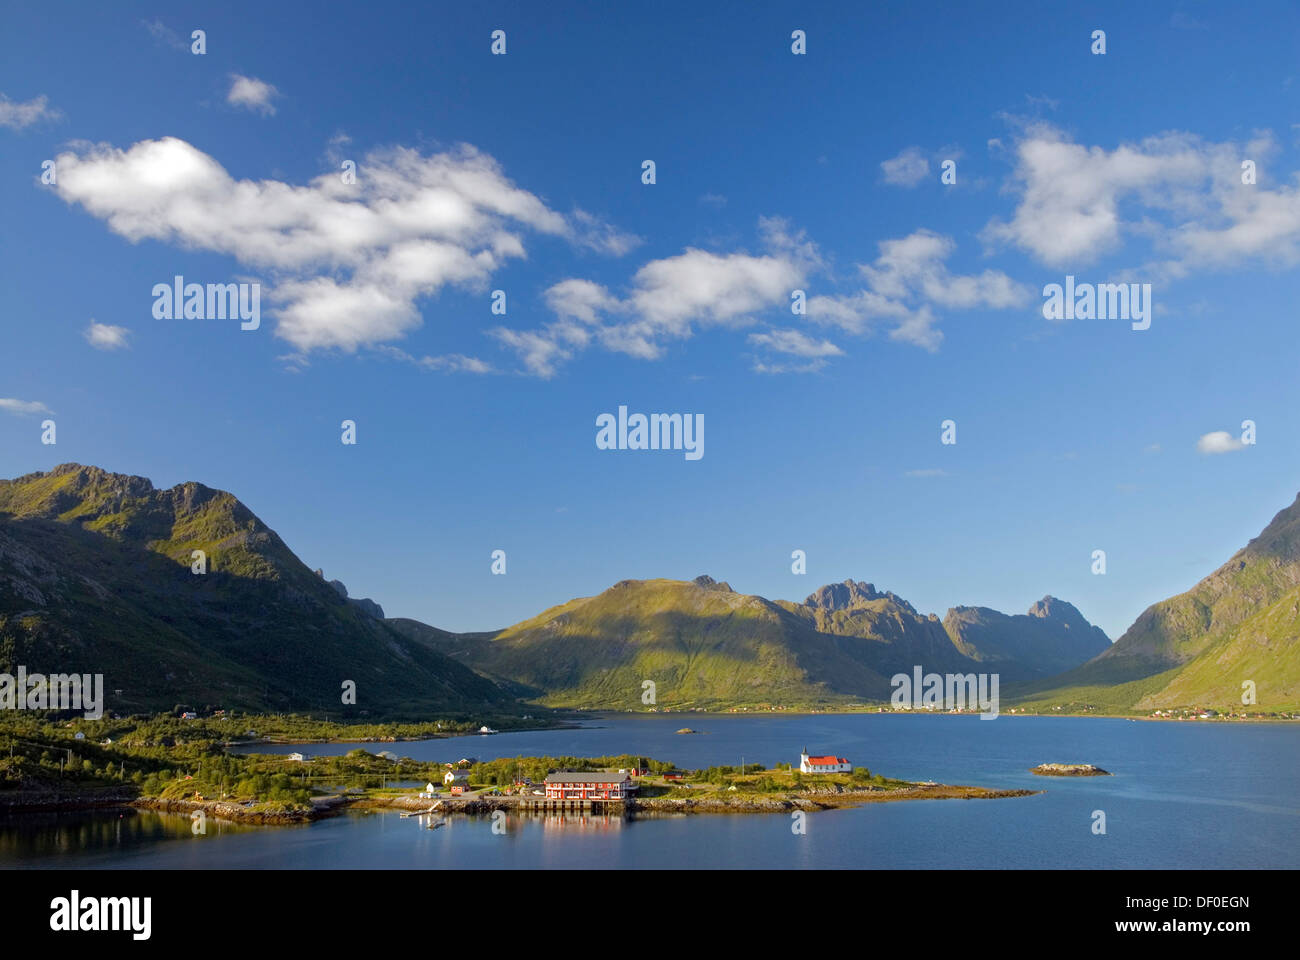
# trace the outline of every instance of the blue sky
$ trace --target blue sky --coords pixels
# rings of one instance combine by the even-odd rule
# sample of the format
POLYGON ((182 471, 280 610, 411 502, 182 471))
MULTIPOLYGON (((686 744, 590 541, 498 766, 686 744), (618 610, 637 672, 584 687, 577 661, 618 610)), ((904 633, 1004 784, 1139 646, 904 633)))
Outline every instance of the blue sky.
POLYGON ((1293 273, 1300 251, 1295 5, 1261 2, 1244 15, 1201 4, 884 4, 846 8, 695 3, 383 6, 132 4, 9 9, 0 43, 0 263, 6 296, 0 388, 0 475, 10 477, 72 460, 148 477, 161 487, 192 479, 236 493, 308 563, 399 615, 454 629, 496 629, 624 578, 715 576, 746 592, 794 600, 844 577, 871 581, 938 615, 957 603, 1018 611, 1051 592, 1117 637, 1146 605, 1189 587, 1256 534, 1300 489, 1293 273), (1148 331, 1120 319, 1044 320, 1041 289, 1065 278, 1151 283, 1155 311, 1148 331), (263 325, 245 333, 234 320, 154 319, 152 287, 180 273, 191 283, 260 282, 263 325), (623 404, 634 412, 704 414, 705 453, 597 450, 595 418, 623 404), (1235 443, 1246 418, 1257 423, 1257 444, 1235 443), (490 575, 492 550, 507 551, 507 575, 490 575), (340 443, 342 420, 357 421, 358 444, 340 443), (957 444, 940 444, 942 420, 957 421, 957 444), (807 551, 807 575, 791 574, 793 549, 807 551), (44 419, 57 422, 57 445, 40 444, 44 419), (794 288, 807 291, 807 314, 791 314, 794 288), (506 316, 490 312, 494 289, 507 291, 506 316), (506 31, 506 55, 489 52, 494 29, 506 31), (1107 551, 1107 575, 1090 572, 1095 549, 1107 551), (205 30, 206 54, 190 53, 192 30, 205 30), (943 160, 956 160, 957 183, 940 182, 943 160), (793 30, 806 31, 807 54, 791 53, 793 30), (1106 31, 1106 54, 1089 52, 1095 29, 1106 31), (56 184, 40 182, 44 160, 55 159, 56 184), (642 161, 656 162, 656 183, 642 184, 642 161), (1245 159, 1256 162, 1256 183, 1240 183, 1245 159), (344 160, 357 164, 357 183, 341 183, 344 160))

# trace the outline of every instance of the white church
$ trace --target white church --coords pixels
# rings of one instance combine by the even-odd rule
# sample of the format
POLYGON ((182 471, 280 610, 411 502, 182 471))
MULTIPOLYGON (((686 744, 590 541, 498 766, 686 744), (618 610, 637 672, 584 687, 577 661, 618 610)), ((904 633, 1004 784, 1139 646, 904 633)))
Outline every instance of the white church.
POLYGON ((851 772, 853 768, 851 763, 845 758, 830 755, 824 756, 810 756, 805 747, 801 752, 799 770, 804 773, 824 773, 851 772))

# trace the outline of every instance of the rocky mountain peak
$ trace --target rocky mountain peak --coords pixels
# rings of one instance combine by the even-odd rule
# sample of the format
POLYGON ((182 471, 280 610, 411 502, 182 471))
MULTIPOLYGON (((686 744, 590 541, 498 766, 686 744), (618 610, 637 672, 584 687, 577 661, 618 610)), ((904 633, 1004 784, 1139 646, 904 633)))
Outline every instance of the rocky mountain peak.
POLYGON ((877 591, 874 584, 847 579, 841 583, 829 584, 821 587, 808 596, 804 602, 805 606, 828 611, 848 610, 876 600, 885 599, 892 601, 910 612, 915 612, 909 603, 890 591, 882 592, 877 591))
POLYGON ((1039 618, 1074 619, 1082 617, 1079 611, 1070 603, 1048 595, 1032 605, 1027 611, 1027 615, 1039 618))
MULTIPOLYGON (((340 597, 366 614, 376 619, 385 619, 385 614, 380 604, 368 598, 353 598, 349 596, 346 585, 341 580, 327 580, 328 584, 340 597)), ((326 580, 322 569, 318 568, 313 572, 323 580, 326 580)))
POLYGON ((734 592, 728 582, 720 582, 708 575, 699 575, 692 582, 696 585, 706 589, 713 589, 724 592, 734 592))

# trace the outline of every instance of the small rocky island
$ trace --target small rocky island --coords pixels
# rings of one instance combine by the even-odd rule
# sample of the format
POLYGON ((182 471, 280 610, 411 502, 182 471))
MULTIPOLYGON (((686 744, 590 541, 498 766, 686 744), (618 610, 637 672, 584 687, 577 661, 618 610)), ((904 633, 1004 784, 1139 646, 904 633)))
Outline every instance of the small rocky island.
POLYGON ((688 727, 684 727, 674 732, 679 735, 688 735, 697 734, 700 732, 688 727))
POLYGON ((1109 772, 1092 764, 1079 764, 1045 763, 1033 768, 1029 771, 1036 775, 1045 776, 1111 776, 1109 772))

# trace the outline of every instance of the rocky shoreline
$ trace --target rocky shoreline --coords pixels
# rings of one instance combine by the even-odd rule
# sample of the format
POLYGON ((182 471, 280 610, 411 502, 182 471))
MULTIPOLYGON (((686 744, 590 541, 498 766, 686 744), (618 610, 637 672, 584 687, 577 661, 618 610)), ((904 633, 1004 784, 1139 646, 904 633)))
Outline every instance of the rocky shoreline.
POLYGON ((272 811, 249 809, 238 803, 221 801, 201 801, 154 798, 137 798, 126 805, 135 808, 177 814, 188 815, 201 810, 207 816, 226 821, 256 824, 279 825, 308 822, 324 815, 315 804, 311 810, 303 808, 292 808, 281 811, 272 811))
MULTIPOLYGON (((436 805, 438 814, 486 814, 497 810, 533 812, 529 805, 535 798, 504 796, 421 798, 408 795, 388 797, 354 797, 338 795, 314 798, 310 808, 292 807, 281 810, 255 809, 230 801, 171 799, 135 796, 120 790, 93 796, 56 795, 18 798, 0 802, 0 813, 20 813, 81 810, 119 807, 188 815, 200 810, 213 818, 239 823, 274 825, 305 823, 342 813, 347 809, 372 810, 392 809, 423 814, 436 805)), ((815 790, 794 794, 682 797, 653 797, 609 802, 601 807, 619 815, 643 813, 772 813, 834 809, 868 803, 924 799, 994 799, 1030 796, 1043 792, 1023 789, 1006 790, 938 784, 915 784, 909 787, 892 789, 878 787, 815 790)))
POLYGON ((281 810, 272 810, 249 808, 237 802, 209 800, 166 799, 154 797, 140 797, 133 789, 115 788, 93 793, 63 794, 27 794, 0 798, 0 815, 51 812, 70 812, 101 809, 139 809, 185 815, 201 810, 208 816, 227 821, 257 824, 280 824, 303 823, 331 815, 347 802, 343 797, 315 798, 311 808, 291 807, 281 810))
POLYGON ((1109 772, 1091 764, 1045 763, 1033 768, 1029 771, 1040 776, 1112 776, 1109 772))
POLYGON ((662 797, 632 800, 628 805, 631 811, 686 813, 770 813, 800 810, 810 811, 842 808, 861 804, 923 799, 997 799, 1030 796, 1043 792, 1023 789, 1001 790, 970 786, 935 784, 919 784, 898 789, 852 789, 840 791, 812 791, 798 795, 780 794, 767 797, 759 796, 690 798, 662 797))
MULTIPOLYGON (((602 803, 601 808, 620 813, 656 812, 679 813, 773 813, 797 810, 811 811, 854 806, 859 804, 921 799, 997 799, 1030 796, 1043 792, 1024 789, 1002 790, 970 786, 935 784, 916 784, 909 787, 896 789, 872 788, 809 791, 797 794, 688 797, 652 797, 602 803)), ((410 812, 426 812, 435 802, 439 813, 483 814, 498 810, 528 809, 530 799, 507 796, 455 798, 446 796, 439 801, 405 796, 388 798, 363 798, 350 804, 361 809, 398 809, 410 812)))
POLYGON ((67 811, 128 806, 136 797, 135 791, 128 788, 110 788, 98 791, 74 793, 21 793, 10 796, 0 795, 0 815, 25 813, 67 811))

